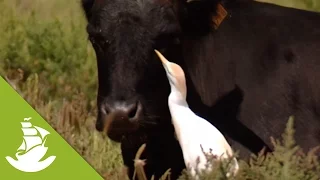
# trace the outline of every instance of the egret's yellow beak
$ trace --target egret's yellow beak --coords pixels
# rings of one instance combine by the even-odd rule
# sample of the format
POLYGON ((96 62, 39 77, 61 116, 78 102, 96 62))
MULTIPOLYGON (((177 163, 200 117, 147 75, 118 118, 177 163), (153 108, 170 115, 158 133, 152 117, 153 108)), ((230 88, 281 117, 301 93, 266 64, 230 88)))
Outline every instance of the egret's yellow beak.
POLYGON ((162 62, 162 63, 166 65, 166 64, 170 63, 169 62, 159 51, 155 49, 156 50, 154 50, 162 62))

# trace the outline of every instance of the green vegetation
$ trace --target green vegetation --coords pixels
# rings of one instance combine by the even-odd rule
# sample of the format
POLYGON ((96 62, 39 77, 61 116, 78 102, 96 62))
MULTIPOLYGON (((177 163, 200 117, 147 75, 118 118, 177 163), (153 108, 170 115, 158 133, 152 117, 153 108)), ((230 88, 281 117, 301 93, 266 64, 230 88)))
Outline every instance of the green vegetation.
POLYGON ((318 0, 256 0, 258 1, 272 3, 277 4, 283 6, 295 8, 308 10, 311 11, 316 11, 316 12, 320 10, 320 1, 318 0))
MULTIPOLYGON (((96 110, 95 102, 97 83, 97 77, 95 55, 85 31, 85 20, 77 0, 66 1, 60 0, 51 1, 45 0, 0 0, 0 33, 2 34, 0 42, 0 75, 6 78, 17 91, 68 141, 100 174, 108 179, 124 179, 120 150, 118 144, 113 143, 104 136, 96 131, 94 126, 96 110)), ((319 164, 312 154, 316 149, 307 154, 303 154, 295 144, 292 138, 292 128, 288 128, 283 139, 287 139, 279 146, 279 141, 273 140, 276 147, 274 155, 253 157, 249 162, 241 161, 241 169, 237 179, 308 179, 313 180, 320 179, 320 169, 319 164)), ((302 8, 320 11, 320 3, 315 0, 286 0, 278 1, 277 3, 290 6, 298 5, 302 8)), ((220 165, 216 165, 217 169, 203 179, 225 179, 222 175, 220 165)), ((188 179, 186 174, 180 179, 188 179)), ((138 171, 137 175, 141 176, 142 172, 138 171)), ((287 126, 292 127, 291 121, 287 126)), ((141 166, 141 161, 136 162, 140 162, 137 169, 141 166)))

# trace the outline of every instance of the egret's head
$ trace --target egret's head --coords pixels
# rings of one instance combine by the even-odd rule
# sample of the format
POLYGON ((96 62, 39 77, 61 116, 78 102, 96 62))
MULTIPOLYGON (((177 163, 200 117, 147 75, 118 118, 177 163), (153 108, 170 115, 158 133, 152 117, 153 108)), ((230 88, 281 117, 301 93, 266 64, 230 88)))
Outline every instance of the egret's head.
POLYGON ((178 64, 168 61, 159 51, 155 50, 156 53, 162 62, 163 65, 167 75, 172 91, 177 91, 181 93, 184 98, 186 98, 186 94, 187 90, 186 85, 185 75, 183 70, 178 64))

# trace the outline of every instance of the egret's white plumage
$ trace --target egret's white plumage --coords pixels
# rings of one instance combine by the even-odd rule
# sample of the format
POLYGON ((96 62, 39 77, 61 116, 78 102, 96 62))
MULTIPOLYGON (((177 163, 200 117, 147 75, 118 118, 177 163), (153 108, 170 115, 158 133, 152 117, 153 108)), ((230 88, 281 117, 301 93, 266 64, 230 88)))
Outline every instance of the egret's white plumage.
MULTIPOLYGON (((159 51, 155 50, 161 61, 165 69, 171 88, 171 92, 168 99, 168 103, 176 135, 182 149, 184 160, 186 165, 193 176, 197 179, 195 175, 195 169, 201 170, 205 169, 207 161, 203 151, 207 153, 211 152, 214 155, 218 156, 218 158, 227 158, 233 155, 232 149, 220 131, 206 120, 196 115, 189 107, 186 100, 187 91, 184 72, 180 66, 167 60, 159 51), (200 161, 198 165, 198 160, 200 161)), ((233 158, 233 167, 226 175, 230 177, 230 173, 235 174, 239 168, 236 158, 233 158)))

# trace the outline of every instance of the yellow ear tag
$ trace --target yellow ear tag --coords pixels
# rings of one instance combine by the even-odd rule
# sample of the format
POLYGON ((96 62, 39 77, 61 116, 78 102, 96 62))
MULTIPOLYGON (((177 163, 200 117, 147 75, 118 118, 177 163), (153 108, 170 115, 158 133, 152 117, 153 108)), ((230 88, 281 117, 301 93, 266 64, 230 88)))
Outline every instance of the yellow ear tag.
POLYGON ((212 18, 214 29, 218 29, 218 28, 227 15, 228 13, 223 6, 219 3, 217 6, 217 14, 214 16, 212 18))

